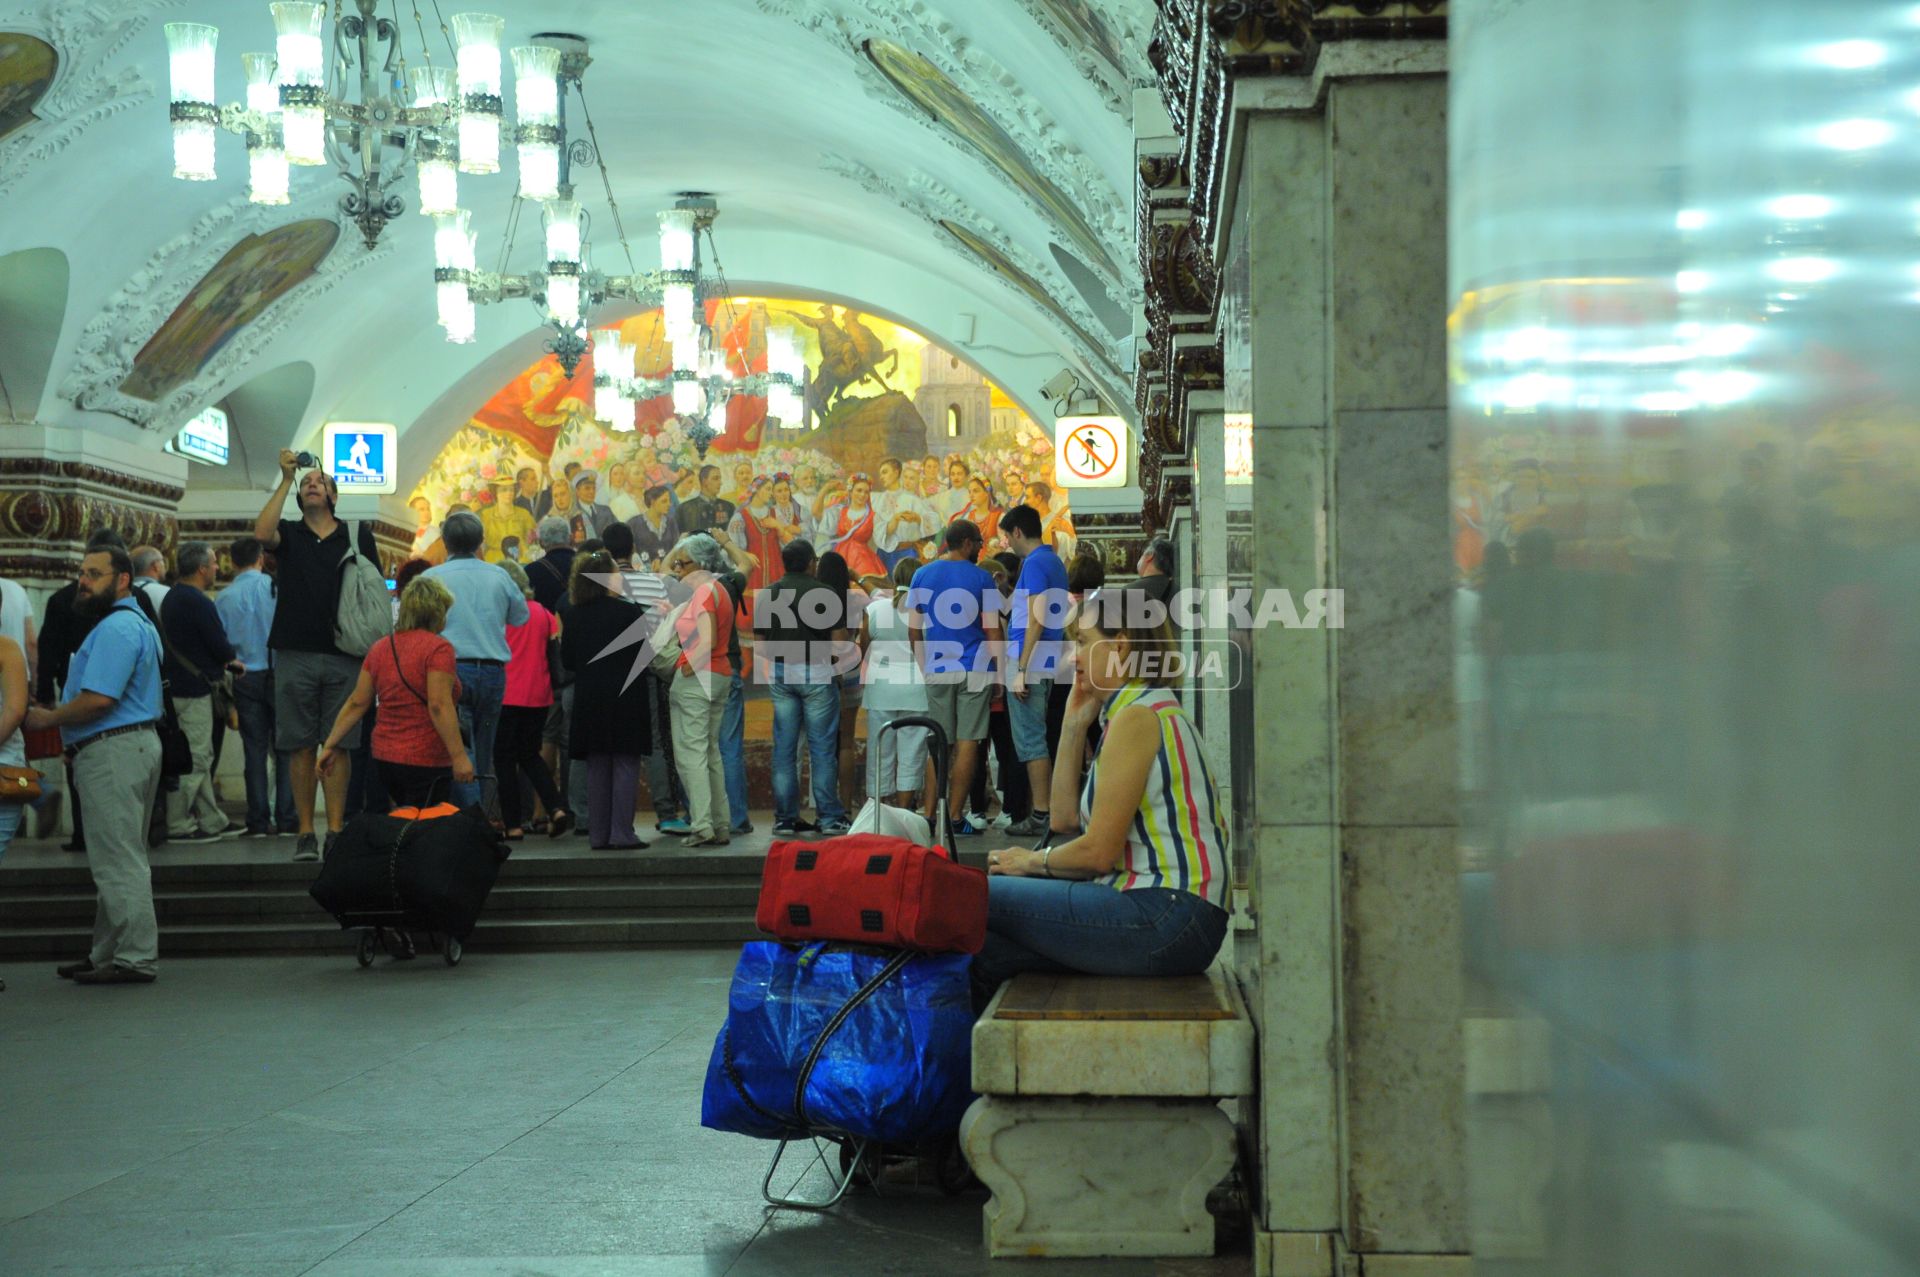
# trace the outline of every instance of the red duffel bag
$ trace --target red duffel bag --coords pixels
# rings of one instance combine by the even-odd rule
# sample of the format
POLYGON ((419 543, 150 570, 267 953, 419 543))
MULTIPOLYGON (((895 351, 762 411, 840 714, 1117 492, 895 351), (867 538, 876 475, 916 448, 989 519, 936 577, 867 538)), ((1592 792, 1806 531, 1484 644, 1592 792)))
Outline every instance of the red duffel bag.
POLYGON ((989 884, 985 871, 958 864, 941 851, 880 834, 852 834, 814 842, 774 842, 766 859, 756 918, 759 928, 783 940, 848 942, 935 952, 979 952, 985 941, 989 884))

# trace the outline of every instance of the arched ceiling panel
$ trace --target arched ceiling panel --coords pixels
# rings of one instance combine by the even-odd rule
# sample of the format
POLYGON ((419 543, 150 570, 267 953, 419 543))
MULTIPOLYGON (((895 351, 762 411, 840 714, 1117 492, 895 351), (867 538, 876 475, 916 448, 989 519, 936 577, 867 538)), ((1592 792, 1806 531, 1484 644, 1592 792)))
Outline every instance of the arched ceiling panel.
POLYGON ((19 251, 0 258, 0 414, 13 421, 36 420, 68 304, 70 270, 66 254, 56 249, 42 248, 19 251))
MULTIPOLYGON (((593 213, 594 264, 613 271, 656 266, 653 214, 684 189, 715 191, 724 213, 715 233, 730 277, 777 281, 814 294, 858 296, 947 342, 975 339, 992 374, 1028 401, 1064 358, 1114 384, 1121 352, 1048 254, 1049 243, 1071 244, 1119 307, 1138 296, 1128 242, 1132 152, 1124 85, 1145 64, 1137 40, 1151 0, 1023 0, 1000 7, 955 0, 584 0, 487 0, 507 21, 506 46, 561 25, 592 41, 586 97, 629 245, 618 244, 597 167, 576 173, 580 197, 593 213), (861 51, 877 35, 938 71, 958 119, 966 101, 1007 142, 999 161, 908 99, 861 51), (989 252, 957 247, 942 220, 970 226, 989 252), (1016 282, 999 263, 1011 264, 1038 290, 1016 282)), ((151 401, 125 393, 133 358, 242 238, 332 213, 342 185, 329 170, 295 169, 292 207, 268 210, 245 203, 245 149, 223 133, 218 181, 188 184, 170 178, 164 21, 193 20, 220 26, 219 99, 240 98, 239 53, 272 48, 273 28, 264 0, 37 0, 0 25, 48 41, 61 57, 57 73, 24 126, 0 139, 0 248, 54 244, 75 260, 71 315, 53 360, 58 412, 77 424, 101 424, 109 413, 164 433, 221 393, 290 358, 314 363, 313 419, 359 413, 408 424, 496 350, 540 342, 525 307, 484 308, 478 346, 446 347, 433 324, 431 228, 407 212, 370 256, 350 229, 309 278, 264 301, 257 318, 217 342, 194 376, 151 401)), ((499 176, 461 179, 486 268, 498 263, 515 201, 512 158, 499 176)), ((537 215, 525 215, 506 266, 525 270, 538 257, 537 215)), ((452 60, 430 5, 423 25, 433 63, 452 60)), ((411 3, 396 6, 411 63, 422 58, 411 3)))

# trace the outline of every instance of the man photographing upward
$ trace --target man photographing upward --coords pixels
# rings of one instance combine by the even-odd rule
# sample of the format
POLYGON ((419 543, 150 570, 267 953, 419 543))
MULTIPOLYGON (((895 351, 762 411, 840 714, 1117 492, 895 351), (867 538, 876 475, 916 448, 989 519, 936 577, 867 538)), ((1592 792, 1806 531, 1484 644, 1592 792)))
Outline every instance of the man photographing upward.
MULTIPOLYGON (((347 527, 334 517, 338 491, 332 479, 320 469, 309 470, 298 483, 299 520, 280 518, 293 487, 298 454, 284 449, 280 455, 281 480, 256 519, 253 535, 278 557, 278 595, 268 645, 273 654, 276 748, 288 751, 298 823, 295 860, 320 860, 323 851, 314 829, 317 748, 357 683, 361 660, 341 651, 333 641, 341 586, 341 565, 350 548, 347 527)), ((358 724, 340 739, 341 761, 325 778, 328 849, 343 824, 351 765, 348 755, 358 742, 358 724)), ((380 560, 369 527, 361 524, 358 553, 374 563, 380 560)))

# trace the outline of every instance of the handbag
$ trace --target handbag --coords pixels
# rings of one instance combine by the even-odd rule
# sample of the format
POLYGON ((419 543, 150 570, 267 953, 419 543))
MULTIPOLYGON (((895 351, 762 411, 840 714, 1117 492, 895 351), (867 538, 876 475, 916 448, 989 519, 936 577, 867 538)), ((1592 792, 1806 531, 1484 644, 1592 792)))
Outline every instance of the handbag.
POLYGON ((776 841, 767 853, 756 914, 758 928, 784 940, 799 942, 830 940, 933 952, 978 953, 984 945, 988 910, 988 876, 983 870, 958 864, 944 852, 880 834, 851 834, 816 842, 776 841))
MULTIPOLYGON (((161 748, 161 777, 163 782, 176 781, 193 770, 191 742, 180 725, 166 672, 166 659, 172 657, 172 650, 152 604, 143 591, 136 591, 135 598, 142 612, 154 629, 160 643, 163 655, 159 669, 163 713, 155 725, 161 748)), ((168 790, 178 786, 167 785, 168 790)))
POLYGON ((0 803, 28 803, 38 801, 42 796, 42 780, 38 770, 30 767, 0 766, 0 803))
POLYGON ((662 678, 671 678, 675 675, 684 652, 677 630, 677 624, 688 604, 683 603, 668 612, 655 627, 649 640, 654 651, 649 663, 651 669, 662 678))
POLYGON ((23 729, 22 733, 26 756, 29 761, 41 759, 60 757, 64 749, 63 739, 59 727, 49 727, 40 729, 23 729))

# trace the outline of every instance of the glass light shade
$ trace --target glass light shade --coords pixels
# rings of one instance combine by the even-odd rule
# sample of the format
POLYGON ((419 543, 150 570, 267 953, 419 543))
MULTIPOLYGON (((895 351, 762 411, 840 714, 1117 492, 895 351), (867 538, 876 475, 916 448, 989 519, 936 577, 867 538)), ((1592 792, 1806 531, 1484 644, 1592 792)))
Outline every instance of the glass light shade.
POLYGON ((794 334, 788 330, 768 325, 767 332, 768 369, 769 373, 784 373, 798 380, 805 375, 804 359, 794 334))
POLYGON ((471 212, 457 208, 451 214, 436 216, 434 242, 436 266, 442 269, 472 270, 474 266, 472 250, 471 212))
POLYGON ((436 283, 436 295, 438 322, 445 328, 451 329, 457 326, 464 311, 470 304, 469 285, 463 281, 449 280, 436 283))
POLYGON ((209 25, 190 23, 169 23, 164 26, 170 58, 171 93, 173 101, 211 104, 216 101, 215 74, 215 49, 219 29, 209 25))
POLYGON ((720 379, 725 381, 732 377, 723 352, 709 347, 701 351, 698 367, 702 380, 720 379))
POLYGON ((724 435, 727 429, 727 412, 728 398, 723 395, 713 401, 708 410, 707 417, 708 427, 717 435, 724 435))
POLYGON ((216 128, 213 124, 195 120, 178 120, 173 123, 174 177, 185 180, 202 181, 214 180, 216 176, 215 159, 216 128))
POLYGON ((579 326, 581 311, 581 281, 578 275, 551 275, 546 282, 546 289, 549 321, 563 327, 572 328, 579 326))
POLYGON ((241 55, 246 84, 246 103, 248 110, 262 115, 277 116, 280 110, 277 76, 277 59, 273 53, 253 52, 241 55))
POLYGON ((671 339, 672 360, 674 371, 697 372, 699 365, 699 346, 697 333, 687 333, 671 339))
POLYGON ((498 96, 501 91, 501 62, 499 45, 504 28, 504 18, 484 13, 455 14, 452 23, 457 49, 458 85, 461 95, 480 94, 498 96))
POLYGON ((695 335, 694 312, 694 289, 692 285, 682 284, 667 284, 663 290, 662 313, 663 327, 668 340, 677 345, 681 340, 695 335))
POLYGON ((456 165, 450 158, 422 158, 418 165, 419 213, 432 216, 450 215, 458 211, 458 173, 456 165))
POLYGON ((659 216, 660 232, 661 269, 668 271, 694 269, 695 232, 693 210, 675 209, 661 212, 659 216))
POLYGON ((692 417, 701 415, 705 405, 705 392, 698 382, 677 380, 673 384, 672 398, 675 414, 692 417))
POLYGON ((521 196, 526 199, 544 201, 556 198, 559 192, 560 151, 557 145, 539 142, 520 142, 517 147, 518 170, 521 196))
POLYGON ((635 365, 635 351, 624 342, 618 329, 603 329, 595 333, 593 349, 596 373, 608 376, 616 384, 633 380, 635 365))
POLYGON ((515 72, 515 100, 516 122, 521 125, 557 125, 559 112, 559 79, 560 49, 543 46, 522 46, 510 50, 515 72))
POLYGON ((324 58, 322 36, 325 5, 314 0, 279 0, 270 6, 277 32, 278 81, 280 85, 324 85, 324 58))
POLYGON ((290 200, 290 171, 284 149, 277 145, 262 145, 249 148, 249 198, 252 203, 264 205, 287 205, 290 200))
POLYGON ((577 201, 556 199, 546 202, 544 215, 546 255, 548 261, 577 263, 581 260, 583 236, 583 208, 577 201))
POLYGON ((453 68, 440 66, 412 66, 407 69, 407 81, 411 105, 416 108, 425 108, 447 104, 454 99, 455 80, 453 68))
POLYGON ((618 386, 610 379, 596 375, 594 397, 596 418, 608 424, 611 428, 619 429, 623 412, 627 420, 627 428, 632 429, 633 410, 631 404, 621 396, 618 386))
POLYGON ((800 425, 803 412, 801 397, 797 390, 776 383, 768 389, 768 415, 778 419, 784 427, 796 427, 800 425))
POLYGON ((497 172, 499 168, 501 122, 499 116, 480 112, 464 111, 460 114, 458 125, 459 171, 467 174, 484 175, 497 172))
POLYGON ((457 344, 466 344, 474 341, 477 327, 476 307, 469 298, 450 312, 448 316, 449 322, 444 325, 448 341, 457 344))
POLYGON ((282 110, 282 125, 285 153, 290 165, 317 166, 325 164, 325 113, 323 107, 287 106, 282 110))

